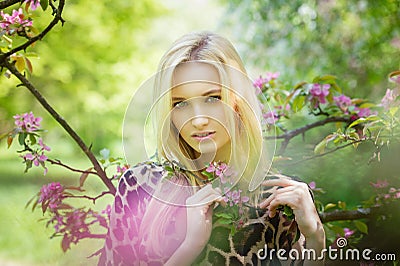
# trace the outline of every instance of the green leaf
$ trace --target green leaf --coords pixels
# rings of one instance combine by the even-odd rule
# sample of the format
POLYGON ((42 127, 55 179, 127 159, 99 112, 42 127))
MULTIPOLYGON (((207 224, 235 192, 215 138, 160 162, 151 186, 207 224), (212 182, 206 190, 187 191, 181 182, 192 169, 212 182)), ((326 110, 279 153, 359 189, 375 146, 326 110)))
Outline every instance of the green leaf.
POLYGON ((344 235, 344 229, 342 227, 335 225, 332 224, 328 224, 328 228, 334 232, 336 236, 337 235, 344 235))
POLYGON ((232 224, 232 220, 230 219, 221 218, 217 220, 217 223, 225 225, 229 225, 232 224))
POLYGON ((48 0, 40 0, 40 4, 43 11, 45 11, 47 9, 48 5, 48 0))
POLYGON ((27 135, 26 133, 20 133, 18 138, 19 144, 23 146, 25 144, 25 140, 27 135))
POLYGON ((294 218, 294 214, 292 208, 287 205, 284 205, 284 207, 283 211, 286 216, 290 219, 293 219, 294 218))
POLYGON ((37 144, 36 143, 36 138, 34 134, 29 134, 29 138, 31 145, 37 144))
POLYGON ((325 211, 332 208, 336 207, 336 204, 332 203, 327 203, 329 204, 326 204, 324 208, 325 210, 325 211))
POLYGON ((173 168, 170 166, 167 165, 164 167, 166 171, 171 172, 173 172, 173 168))
POLYGON ((389 112, 392 117, 394 117, 399 108, 398 106, 396 107, 391 107, 389 110, 389 112))
POLYGON ((346 203, 341 201, 338 201, 338 206, 340 209, 345 210, 346 208, 346 203))
POLYGON ((368 234, 368 227, 364 222, 357 220, 355 220, 353 221, 357 229, 361 232, 365 234, 368 234))
POLYGON ((221 218, 229 219, 231 220, 233 218, 231 214, 229 213, 221 212, 219 213, 215 213, 215 216, 221 218))
POLYGON ((332 75, 324 75, 320 77, 319 78, 320 81, 330 82, 334 82, 337 78, 336 76, 332 75))
POLYGON ((367 102, 362 104, 358 107, 363 108, 367 108, 376 107, 376 104, 367 102))
POLYGON ((327 145, 327 141, 328 140, 324 139, 322 141, 315 146, 314 150, 314 154, 320 154, 324 153, 325 149, 327 145))
POLYGON ((306 100, 305 96, 298 95, 300 96, 295 97, 292 104, 292 109, 294 112, 298 112, 299 111, 304 107, 305 103, 305 98, 306 100))
POLYGON ((362 123, 370 121, 375 121, 380 119, 379 117, 375 115, 370 115, 372 116, 364 117, 366 118, 363 117, 356 120, 349 125, 348 128, 350 128, 362 123))

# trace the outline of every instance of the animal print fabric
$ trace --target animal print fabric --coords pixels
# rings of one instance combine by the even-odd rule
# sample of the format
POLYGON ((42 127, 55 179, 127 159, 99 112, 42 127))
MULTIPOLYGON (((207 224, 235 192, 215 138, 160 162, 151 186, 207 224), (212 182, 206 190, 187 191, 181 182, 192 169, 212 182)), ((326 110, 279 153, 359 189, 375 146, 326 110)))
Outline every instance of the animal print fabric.
MULTIPOLYGON (((150 162, 138 164, 126 172, 119 181, 110 217, 109 229, 105 239, 105 244, 102 250, 98 265, 163 265, 184 240, 186 229, 186 211, 185 207, 172 206, 165 232, 154 244, 160 247, 157 251, 150 248, 152 239, 147 235, 142 233, 148 224, 142 219, 149 211, 149 207, 153 199, 152 194, 166 175, 166 171, 163 166, 150 162)), ((284 249, 288 251, 292 248, 302 249, 303 245, 299 240, 300 233, 295 221, 288 219, 282 212, 270 219, 265 211, 255 208, 249 208, 249 220, 232 236, 230 226, 214 225, 211 237, 208 243, 193 265, 282 265, 274 254, 268 253, 272 250, 284 249), (266 247, 268 252, 263 260, 257 256, 257 252, 266 247)), ((259 192, 261 198, 267 197, 278 187, 272 187, 259 192)), ((290 178, 283 175, 275 175, 269 178, 290 178)), ((186 192, 182 199, 183 204, 190 194, 186 192)), ((285 265, 294 265, 302 262, 284 262, 285 265)), ((155 221, 160 217, 152 217, 155 221)))

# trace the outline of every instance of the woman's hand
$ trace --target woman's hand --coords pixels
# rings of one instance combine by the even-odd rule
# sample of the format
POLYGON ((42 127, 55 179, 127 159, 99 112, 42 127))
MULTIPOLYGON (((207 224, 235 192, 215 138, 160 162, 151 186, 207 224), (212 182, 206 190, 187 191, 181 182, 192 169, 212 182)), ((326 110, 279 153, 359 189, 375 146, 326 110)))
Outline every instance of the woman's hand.
POLYGON ((283 187, 276 190, 266 199, 260 203, 260 207, 269 210, 269 216, 271 217, 275 216, 278 207, 282 205, 287 205, 292 208, 297 223, 300 231, 306 238, 313 237, 320 232, 321 224, 320 220, 310 193, 307 184, 293 180, 279 179, 272 179, 263 182, 262 186, 278 186, 283 187))
POLYGON ((219 189, 213 189, 210 183, 199 190, 193 195, 186 200, 187 212, 186 236, 182 244, 167 262, 166 265, 190 265, 197 257, 201 252, 207 243, 211 235, 212 227, 212 222, 213 208, 215 203, 220 202, 222 203, 221 192, 219 189))
MULTIPOLYGON (((317 257, 319 258, 325 248, 325 234, 324 230, 307 185, 304 183, 292 180, 280 179, 273 179, 262 182, 262 186, 276 186, 283 187, 277 189, 266 199, 260 203, 260 208, 265 208, 269 210, 269 216, 272 217, 276 215, 277 208, 282 205, 286 205, 292 208, 299 229, 306 239, 306 248, 314 250, 317 257)), ((306 260, 304 261, 304 265, 324 265, 324 260, 320 258, 319 260, 314 259, 306 260)))
POLYGON ((212 188, 210 183, 199 190, 193 195, 186 200, 187 210, 187 228, 185 242, 191 246, 195 248, 199 248, 201 251, 207 243, 210 237, 212 229, 212 220, 213 208, 216 202, 221 202, 221 190, 212 188))

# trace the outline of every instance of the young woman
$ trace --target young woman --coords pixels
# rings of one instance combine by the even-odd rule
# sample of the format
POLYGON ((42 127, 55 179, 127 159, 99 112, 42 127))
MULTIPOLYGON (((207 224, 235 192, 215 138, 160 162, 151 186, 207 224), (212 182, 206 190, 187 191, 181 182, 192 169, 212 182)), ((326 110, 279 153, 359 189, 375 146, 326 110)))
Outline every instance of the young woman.
MULTIPOLYGON (((264 144, 261 108, 251 82, 247 77, 241 59, 230 42, 221 36, 206 32, 188 34, 178 39, 161 59, 154 88, 154 104, 151 117, 154 123, 154 135, 157 140, 157 159, 141 163, 130 169, 121 177, 111 214, 109 230, 99 265, 189 265, 193 264, 240 265, 290 264, 295 254, 301 254, 302 248, 313 249, 318 256, 325 245, 324 231, 313 202, 312 197, 306 184, 279 175, 270 180, 267 176, 273 150, 268 150, 264 144), (283 210, 284 206, 292 208, 294 218, 288 217, 283 210), (289 259, 289 252, 295 248, 299 253, 293 252, 289 259)), ((305 264, 322 264, 321 260, 306 260, 305 264)))

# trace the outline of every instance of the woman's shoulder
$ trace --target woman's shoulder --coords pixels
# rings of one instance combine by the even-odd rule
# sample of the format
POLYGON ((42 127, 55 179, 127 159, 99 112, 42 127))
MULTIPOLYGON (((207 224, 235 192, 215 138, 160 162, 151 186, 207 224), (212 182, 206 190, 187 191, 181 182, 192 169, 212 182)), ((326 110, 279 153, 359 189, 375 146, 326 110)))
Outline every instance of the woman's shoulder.
POLYGON ((127 190, 144 190, 150 194, 155 188, 164 175, 165 171, 164 167, 160 164, 156 162, 152 161, 145 161, 137 164, 131 167, 125 171, 119 179, 118 184, 117 191, 123 194, 127 190))

